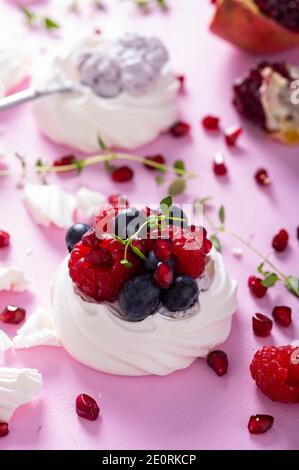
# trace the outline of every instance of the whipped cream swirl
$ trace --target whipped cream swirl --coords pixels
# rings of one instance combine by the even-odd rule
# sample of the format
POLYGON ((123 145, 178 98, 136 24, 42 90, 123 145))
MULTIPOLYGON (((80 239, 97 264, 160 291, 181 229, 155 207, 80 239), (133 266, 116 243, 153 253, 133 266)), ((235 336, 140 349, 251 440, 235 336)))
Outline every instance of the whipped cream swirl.
POLYGON ((71 279, 68 272, 68 257, 60 267, 54 284, 52 298, 54 321, 58 336, 62 344, 71 355, 81 362, 100 371, 114 374, 135 376, 152 374, 159 375, 166 375, 176 370, 186 368, 198 357, 206 356, 209 351, 226 340, 230 332, 232 316, 237 307, 236 282, 230 278, 225 268, 222 256, 213 249, 210 255, 214 263, 215 272, 208 290, 200 293, 199 297, 198 310, 191 316, 182 319, 170 318, 158 312, 139 322, 129 322, 117 316, 109 306, 102 304, 90 303, 85 301, 75 293, 71 279))

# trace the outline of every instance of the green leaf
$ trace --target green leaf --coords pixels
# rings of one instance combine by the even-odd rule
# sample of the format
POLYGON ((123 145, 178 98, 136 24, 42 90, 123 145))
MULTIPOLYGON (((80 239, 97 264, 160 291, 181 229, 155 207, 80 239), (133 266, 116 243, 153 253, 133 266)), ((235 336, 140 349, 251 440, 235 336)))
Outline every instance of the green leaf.
POLYGON ((172 206, 173 202, 172 198, 171 196, 167 196, 161 200, 160 203, 160 207, 162 211, 163 213, 164 211, 166 206, 168 209, 172 206))
MULTIPOLYGON (((176 160, 174 163, 173 168, 176 170, 185 171, 185 164, 183 160, 176 160)), ((181 176, 183 175, 178 175, 181 176)))
POLYGON ((225 210, 223 205, 222 205, 219 210, 218 215, 219 219, 222 225, 223 223, 224 225, 225 219, 225 210))
POLYGON ((23 7, 21 7, 21 10, 25 16, 28 22, 28 23, 32 24, 36 18, 36 15, 31 11, 27 8, 23 7))
POLYGON ((285 286, 290 293, 297 297, 299 297, 299 278, 294 276, 288 276, 285 286))
POLYGON ((43 167, 44 166, 43 163, 42 159, 39 158, 35 163, 35 167, 43 167))
POLYGON ((127 260, 128 259, 124 259, 120 261, 121 264, 128 268, 132 268, 133 267, 132 263, 127 260))
POLYGON ((106 144, 103 140, 99 134, 98 136, 98 142, 99 146, 102 151, 107 151, 108 149, 107 145, 106 144))
POLYGON ((147 260, 146 256, 135 246, 133 245, 131 245, 132 251, 139 257, 144 260, 147 260))
POLYGON ((52 19, 48 17, 44 17, 43 20, 44 25, 47 30, 52 30, 59 29, 60 27, 59 23, 58 23, 52 19))
POLYGON ((222 249, 222 247, 221 243, 219 239, 216 235, 211 235, 210 237, 210 241, 214 244, 213 245, 217 251, 221 253, 222 249))
POLYGON ((156 0, 158 4, 162 9, 166 10, 168 9, 168 5, 166 1, 167 0, 156 0))
POLYGON ((279 280, 279 278, 277 274, 275 273, 269 273, 261 283, 264 287, 270 288, 274 286, 279 280))
POLYGON ((127 242, 127 241, 114 234, 115 239, 119 241, 120 243, 125 245, 127 242))
POLYGON ((179 195, 185 191, 186 187, 186 181, 182 178, 177 178, 171 183, 168 189, 168 194, 171 196, 175 196, 179 195))
POLYGON ((109 161, 105 161, 104 164, 106 171, 111 174, 115 169, 116 168, 115 165, 111 164, 111 162, 109 161))
POLYGON ((162 175, 156 175, 155 178, 156 184, 159 186, 163 184, 165 180, 165 177, 162 175))
POLYGON ((80 174, 82 171, 85 165, 85 163, 84 159, 79 159, 81 160, 76 160, 74 163, 75 166, 78 174, 80 174))

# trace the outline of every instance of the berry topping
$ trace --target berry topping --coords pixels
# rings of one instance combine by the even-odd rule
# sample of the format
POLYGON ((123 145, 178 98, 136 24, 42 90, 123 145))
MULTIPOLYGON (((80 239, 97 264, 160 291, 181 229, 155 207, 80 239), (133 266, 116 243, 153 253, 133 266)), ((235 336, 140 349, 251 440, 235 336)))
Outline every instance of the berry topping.
POLYGON ((78 293, 86 300, 93 300, 97 302, 110 301, 116 300, 120 291, 127 280, 134 275, 140 270, 141 262, 139 258, 128 252, 127 259, 131 267, 129 268, 122 263, 125 253, 125 246, 115 239, 108 239, 97 240, 97 246, 91 248, 81 241, 72 250, 69 262, 69 269, 70 275, 78 293), (108 266, 108 258, 105 251, 108 251, 112 261, 108 267, 103 267, 95 266, 93 256, 89 254, 98 248, 105 249, 100 252, 101 263, 105 257, 108 266))
POLYGON ((298 355, 299 349, 294 346, 289 345, 280 347, 272 346, 265 346, 256 352, 250 366, 251 374, 257 385, 264 394, 274 401, 286 403, 299 403, 299 364, 298 355))
POLYGON ((9 433, 8 423, 2 422, 0 422, 0 438, 7 436, 9 433))
POLYGON ((141 321, 156 311, 160 302, 160 288, 154 283, 151 274, 144 274, 142 275, 133 277, 124 284, 119 296, 119 304, 121 312, 126 319, 130 321, 141 321))
POLYGON ((132 169, 126 165, 118 167, 112 171, 111 176, 113 181, 119 183, 126 182, 130 181, 133 177, 134 174, 132 169))
POLYGON ((86 255, 85 260, 89 262, 93 267, 98 268, 106 269, 111 267, 112 263, 112 258, 110 252, 106 249, 99 246, 98 247, 92 248, 86 255))
POLYGON ((12 324, 18 324, 24 321, 26 316, 26 310, 22 308, 11 305, 8 305, 2 312, 0 315, 0 319, 3 323, 12 324))
POLYGON ((237 126, 232 126, 225 131, 225 140, 228 146, 235 146, 237 142, 243 131, 243 130, 241 127, 237 126))
POLYGON ((210 367, 215 371, 218 376, 222 376, 226 374, 227 373, 228 365, 228 359, 227 354, 223 351, 219 350, 215 350, 215 351, 210 352, 207 357, 207 362, 209 366, 210 367))
POLYGON ((91 421, 95 421, 98 418, 100 411, 99 407, 94 399, 88 395, 84 394, 80 394, 76 399, 75 405, 76 407, 76 412, 80 417, 91 421))
POLYGON ((157 257, 154 252, 155 251, 150 251, 148 254, 147 258, 144 262, 143 264, 146 271, 149 272, 154 272, 159 262, 158 258, 157 257))
POLYGON ((284 306, 277 306, 272 310, 272 315, 274 319, 278 324, 282 326, 287 327, 292 323, 292 311, 290 307, 284 306))
POLYGON ((251 292, 254 296, 260 299, 264 297, 266 295, 267 291, 267 287, 263 286, 262 283, 262 279, 255 276, 250 276, 248 280, 248 285, 251 292))
POLYGON ((281 229, 274 237, 272 241, 272 246, 275 251, 280 252, 284 251, 286 248, 288 244, 289 237, 288 233, 285 229, 281 229))
POLYGON ((128 208, 129 207, 129 203, 127 199, 123 196, 118 194, 114 195, 112 195, 108 197, 108 203, 115 208, 122 209, 128 208))
POLYGON ((173 284, 174 278, 174 274, 173 270, 170 265, 166 262, 160 262, 157 267, 154 273, 154 279, 158 286, 163 289, 167 289, 173 284))
POLYGON ((258 185, 259 184, 261 186, 266 186, 270 185, 271 181, 268 174, 267 170, 263 168, 262 168, 258 170, 257 171, 255 174, 255 179, 258 185))
POLYGON ((54 161, 53 166, 57 167, 70 165, 74 164, 77 160, 75 156, 73 155, 66 155, 54 161))
POLYGON ((249 420, 248 425, 248 429, 251 434, 261 434, 265 433, 272 427, 274 422, 274 418, 270 415, 262 414, 258 414, 256 415, 252 415, 249 420))
POLYGON ((154 248, 154 252, 158 260, 164 261, 171 257, 172 253, 171 244, 171 240, 157 239, 159 240, 156 240, 154 248))
POLYGON ((272 329, 273 323, 271 319, 265 315, 264 315, 260 313, 257 313, 253 315, 252 320, 252 324, 253 330, 256 336, 262 337, 266 337, 270 335, 272 329))
MULTIPOLYGON (((146 221, 146 217, 142 212, 135 208, 128 208, 128 209, 120 211, 117 215, 115 219, 115 233, 118 237, 122 239, 126 239, 135 234, 141 227, 146 221)), ((146 227, 144 227, 144 233, 138 233, 143 238, 145 238, 146 231, 146 227)))
POLYGON ((219 130, 219 125, 220 121, 218 117, 210 115, 208 115, 202 119, 202 124, 205 129, 208 130, 216 131, 219 130))
POLYGON ((213 162, 213 170, 216 176, 225 176, 227 173, 227 167, 226 167, 223 154, 221 152, 217 152, 214 157, 213 162))
POLYGON ((0 230, 0 248, 4 248, 8 246, 10 242, 10 235, 6 232, 2 230, 0 230))
POLYGON ((193 278, 197 278, 204 272, 206 260, 206 254, 211 250, 211 244, 205 243, 206 240, 204 231, 193 233, 185 229, 182 231, 177 228, 178 232, 174 231, 174 237, 172 247, 172 251, 176 261, 176 272, 190 276, 193 278), (180 235, 177 237, 177 233, 180 235))
POLYGON ((199 290, 197 284, 190 276, 186 275, 179 275, 175 280, 173 286, 166 290, 162 292, 162 302, 165 307, 169 310, 173 312, 178 311, 184 311, 188 309, 194 305, 198 299, 199 295, 199 290))
POLYGON ((83 223, 76 223, 69 228, 66 234, 65 240, 68 249, 70 253, 71 252, 76 244, 81 240, 84 234, 90 230, 90 225, 83 223))
POLYGON ((179 138, 187 135, 190 133, 191 127, 188 123, 180 121, 176 123, 169 129, 170 134, 175 137, 179 138))
MULTIPOLYGON (((163 165, 165 164, 165 159, 163 155, 158 154, 158 155, 149 156, 145 157, 147 161, 157 163, 163 165)), ((158 169, 153 166, 149 165, 145 163, 145 167, 149 170, 156 170, 158 169)))

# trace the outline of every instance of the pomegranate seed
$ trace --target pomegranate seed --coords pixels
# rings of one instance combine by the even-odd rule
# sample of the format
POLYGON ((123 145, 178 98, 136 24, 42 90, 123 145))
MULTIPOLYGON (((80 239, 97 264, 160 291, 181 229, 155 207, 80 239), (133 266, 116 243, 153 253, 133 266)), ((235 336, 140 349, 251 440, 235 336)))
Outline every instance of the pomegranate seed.
POLYGON ((8 305, 2 312, 0 315, 0 319, 3 323, 12 324, 18 324, 24 321, 26 316, 26 310, 12 305, 8 305))
POLYGON ((170 128, 169 131, 172 136, 177 137, 177 138, 182 137, 190 133, 191 127, 188 123, 181 121, 179 121, 170 128))
POLYGON ((288 233, 285 229, 281 229, 274 237, 272 241, 272 246, 277 252, 281 252, 285 250, 288 244, 289 237, 288 233))
POLYGON ((100 28, 96 28, 94 31, 94 32, 96 35, 100 35, 102 32, 100 28))
POLYGON ((117 195, 112 195, 108 197, 108 203, 112 205, 113 207, 118 208, 128 208, 129 206, 129 202, 126 197, 122 196, 123 195, 115 194, 117 195))
MULTIPOLYGON (((146 159, 147 160, 156 163, 164 165, 165 163, 165 158, 163 157, 164 156, 159 154, 157 155, 149 156, 145 157, 146 159)), ((145 163, 145 167, 149 170, 156 170, 158 169, 145 163)))
POLYGON ((74 164, 76 161, 76 157, 73 155, 66 155, 54 161, 53 166, 57 167, 62 166, 74 164))
POLYGON ((208 115, 202 119, 202 123, 203 127, 207 130, 211 130, 215 131, 219 130, 219 125, 220 121, 218 117, 210 115, 208 115))
POLYGON ((113 171, 111 175, 114 182, 126 182, 130 181, 133 177, 133 171, 130 167, 126 166, 123 166, 119 167, 114 170, 113 171))
POLYGON ((252 415, 249 420, 248 425, 248 429, 251 434, 262 434, 268 431, 273 425, 274 421, 274 417, 264 414, 259 414, 255 415, 252 415))
POLYGON ((290 307, 284 306, 277 306, 272 310, 272 315, 275 321, 282 326, 287 327, 292 323, 292 311, 290 307))
POLYGON ((253 315, 252 320, 252 324, 253 330, 256 336, 262 337, 266 337, 270 335, 272 329, 273 323, 271 319, 265 315, 258 313, 257 313, 253 315))
POLYGON ((0 230, 0 248, 3 248, 8 246, 10 242, 10 235, 6 232, 2 230, 0 230))
POLYGON ((185 85, 186 79, 185 75, 177 75, 176 78, 178 80, 179 84, 179 92, 181 93, 185 91, 185 85))
POLYGON ((225 139, 228 146, 235 146, 240 135, 242 134, 243 130, 241 127, 237 126, 232 126, 225 131, 225 139))
POLYGON ((112 264, 112 258, 110 252, 104 248, 100 247, 98 247, 91 249, 86 255, 85 259, 89 262, 96 268, 100 268, 104 269, 109 268, 112 264))
POLYGON ((7 436, 9 433, 9 431, 8 424, 4 422, 0 422, 0 438, 3 437, 7 436))
POLYGON ((267 291, 267 287, 263 286, 262 283, 262 279, 259 278, 255 276, 250 276, 248 280, 248 285, 252 294, 256 297, 258 298, 262 298, 266 295, 267 291))
POLYGON ((166 262, 160 262, 157 267, 154 273, 154 279, 160 288, 164 289, 168 289, 173 283, 174 279, 174 274, 172 269, 168 263, 166 262))
POLYGON ((203 249, 205 253, 206 254, 207 254, 211 251, 212 247, 213 246, 211 241, 208 239, 204 239, 203 242, 203 249))
POLYGON ((297 238, 299 241, 299 225, 297 228, 297 238))
POLYGON ((228 359, 227 354, 223 351, 219 350, 215 350, 215 351, 210 352, 207 357, 207 362, 209 366, 210 367, 215 371, 218 376, 222 376, 226 374, 228 367, 228 359))
POLYGON ((257 170, 257 171, 255 174, 255 179, 258 184, 262 186, 266 186, 270 185, 271 181, 269 177, 268 173, 266 169, 260 168, 262 169, 257 170))
POLYGON ((96 402, 93 398, 88 395, 84 394, 80 394, 76 399, 76 411, 78 415, 79 416, 86 419, 91 421, 95 421, 98 418, 100 410, 96 402))
POLYGON ((222 153, 218 151, 214 157, 213 164, 213 170, 216 176, 225 176, 227 173, 227 168, 224 162, 224 157, 222 153))
POLYGON ((155 254, 158 259, 163 261, 164 260, 168 259, 172 254, 171 248, 171 244, 169 240, 156 240, 155 246, 154 249, 155 254))

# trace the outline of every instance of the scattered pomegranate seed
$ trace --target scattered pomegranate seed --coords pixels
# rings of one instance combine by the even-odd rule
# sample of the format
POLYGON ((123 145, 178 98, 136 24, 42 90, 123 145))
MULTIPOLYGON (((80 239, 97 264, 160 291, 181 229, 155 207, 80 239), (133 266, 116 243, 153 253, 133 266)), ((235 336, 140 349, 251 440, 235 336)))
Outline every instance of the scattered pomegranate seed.
MULTIPOLYGON (((158 155, 149 156, 145 157, 146 159, 146 160, 160 164, 164 165, 165 163, 165 159, 163 155, 158 154, 158 155)), ((156 170, 158 169, 145 163, 145 167, 149 170, 156 170)))
POLYGON ((74 164, 76 161, 76 157, 73 155, 67 155, 58 159, 53 162, 53 166, 57 167, 62 166, 74 164))
POLYGON ((179 121, 170 128, 169 131, 171 135, 178 138, 181 137, 185 136, 190 133, 191 127, 188 123, 181 121, 179 121))
POLYGON ((8 423, 2 422, 0 422, 0 438, 3 437, 7 436, 9 433, 8 423))
POLYGON ((288 244, 289 236, 288 232, 284 229, 281 229, 274 237, 272 241, 272 246, 275 251, 280 252, 284 251, 286 248, 288 244))
POLYGON ((161 239, 162 240, 156 240, 154 250, 155 254, 158 259, 163 261, 169 258, 172 254, 171 248, 171 244, 169 240, 165 240, 161 239))
POLYGON ((221 152, 217 152, 214 157, 213 162, 213 170, 216 176, 225 176, 227 173, 227 168, 224 161, 224 157, 222 153, 221 152))
POLYGON ((262 414, 258 414, 256 415, 252 415, 249 420, 248 425, 248 429, 251 434, 261 434, 265 433, 272 427, 274 422, 274 418, 270 415, 262 414))
POLYGON ((282 326, 287 327, 292 323, 292 310, 290 307, 284 306, 277 306, 272 310, 272 315, 274 319, 278 324, 282 326))
POLYGON ((160 262, 157 267, 154 273, 154 279, 158 286, 162 288, 163 289, 167 289, 173 284, 174 278, 174 273, 172 269, 168 263, 166 262, 160 262))
POLYGON ((253 315, 252 320, 252 324, 253 330, 256 336, 262 337, 266 337, 270 335, 272 329, 273 323, 271 319, 265 315, 263 314, 257 313, 253 315))
POLYGON ((208 115, 202 119, 202 124, 205 129, 208 130, 216 131, 219 130, 219 126, 220 120, 218 117, 210 115, 208 115))
POLYGON ((134 174, 132 169, 130 167, 126 166, 122 166, 117 168, 111 173, 112 180, 115 182, 126 182, 130 181, 133 177, 134 174))
POLYGON ((235 146, 240 135, 242 134, 243 130, 241 127, 237 126, 232 126, 225 131, 225 140, 228 146, 235 146))
POLYGON ((263 286, 262 283, 262 279, 255 276, 250 276, 248 280, 248 285, 252 294, 256 297, 258 298, 262 298, 266 295, 267 291, 267 287, 263 286))
POLYGON ((262 168, 258 170, 257 171, 255 174, 255 179, 258 184, 262 186, 266 186, 270 185, 271 181, 268 174, 267 170, 263 168, 262 168))
POLYGON ((0 248, 3 248, 8 246, 10 242, 10 235, 6 232, 2 230, 0 230, 0 248))
POLYGON ((210 352, 207 357, 207 362, 209 366, 210 367, 215 371, 218 376, 222 376, 226 374, 228 367, 228 359, 227 354, 223 351, 219 350, 215 350, 215 351, 210 352))
POLYGON ((117 208, 128 208, 129 206, 129 202, 126 197, 118 194, 114 195, 112 195, 108 197, 108 203, 117 208))
POLYGON ((186 79, 185 75, 177 75, 176 78, 178 81, 180 86, 179 91, 180 93, 181 91, 181 93, 185 91, 185 85, 186 79))
POLYGON ((3 323, 12 324, 18 324, 24 321, 26 316, 26 310, 12 305, 8 305, 2 312, 0 315, 0 319, 3 323))
POLYGON ((297 228, 297 238, 299 241, 299 225, 297 228))
POLYGON ((94 31, 94 32, 96 35, 100 35, 102 32, 103 31, 99 28, 96 28, 94 31))
POLYGON ((96 401, 93 398, 88 395, 84 394, 80 394, 76 399, 76 411, 78 415, 79 416, 86 419, 91 421, 95 421, 98 418, 100 410, 98 406, 96 401))
POLYGON ((104 248, 100 247, 98 247, 91 249, 87 254, 85 260, 91 263, 93 267, 98 268, 106 269, 110 267, 112 264, 112 258, 110 252, 104 248))

